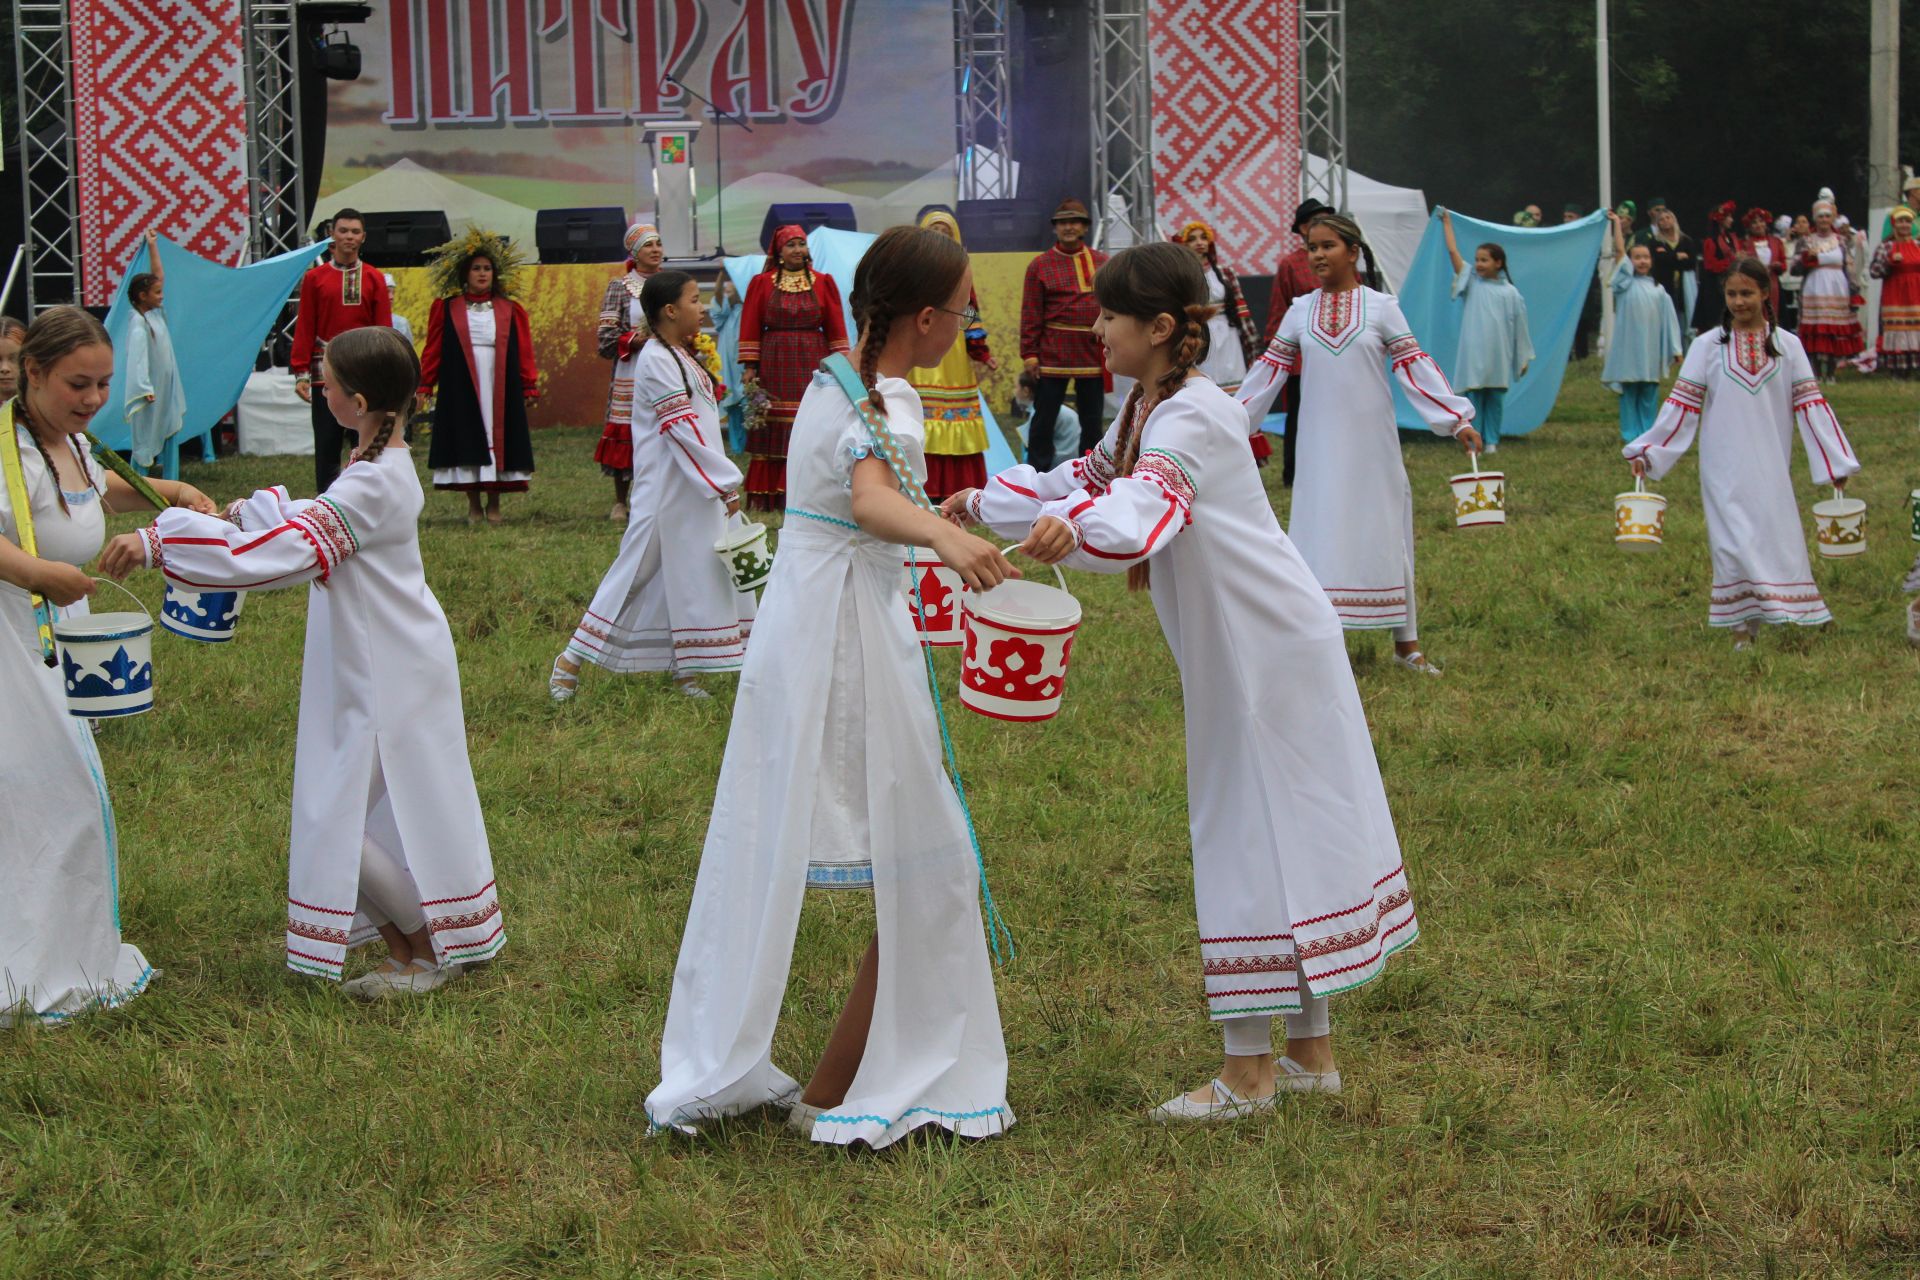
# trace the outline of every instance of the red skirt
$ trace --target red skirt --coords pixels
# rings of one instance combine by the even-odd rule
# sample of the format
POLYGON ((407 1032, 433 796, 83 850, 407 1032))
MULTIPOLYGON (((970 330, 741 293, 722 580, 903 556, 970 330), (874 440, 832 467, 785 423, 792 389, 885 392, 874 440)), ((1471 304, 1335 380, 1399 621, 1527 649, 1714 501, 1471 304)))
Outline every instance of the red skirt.
POLYGON ((604 474, 618 478, 630 478, 633 471, 631 427, 624 423, 609 422, 604 427, 603 434, 596 446, 593 457, 601 466, 604 474))
POLYGON ((1264 431, 1259 431, 1250 436, 1250 444, 1253 456, 1257 464, 1262 466, 1273 455, 1273 449, 1270 441, 1264 431))
POLYGON ((786 458, 781 457, 752 456, 749 461, 745 479, 747 509, 757 511, 784 511, 786 495, 786 458))
POLYGON ((1808 354, 1838 357, 1851 357, 1861 354, 1865 348, 1864 332, 1857 322, 1850 326, 1802 323, 1795 332, 1808 354))
POLYGON ((966 455, 928 454, 926 460, 928 473, 925 488, 930 499, 937 504, 955 493, 971 488, 983 488, 988 481, 984 452, 966 455))

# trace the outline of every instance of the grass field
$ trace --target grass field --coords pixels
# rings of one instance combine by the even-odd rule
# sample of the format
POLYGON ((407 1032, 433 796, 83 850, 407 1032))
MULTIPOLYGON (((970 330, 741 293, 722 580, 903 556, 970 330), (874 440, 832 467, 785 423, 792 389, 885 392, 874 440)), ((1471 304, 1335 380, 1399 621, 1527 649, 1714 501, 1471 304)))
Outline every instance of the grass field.
MULTIPOLYGON (((731 678, 699 705, 650 678, 589 675, 575 704, 551 706, 544 674, 617 545, 588 430, 542 433, 538 485, 502 528, 467 528, 460 497, 430 496, 421 541, 460 651, 469 735, 511 938, 502 960, 426 1001, 364 1008, 282 968, 282 899, 304 592, 254 596, 231 646, 156 640, 159 709, 100 736, 121 828, 124 929, 165 975, 126 1010, 61 1030, 0 1034, 0 1277, 1305 1276, 1367 1277, 1888 1276, 1920 1275, 1920 654, 1903 644, 1897 583, 1913 552, 1901 503, 1920 477, 1912 384, 1843 382, 1832 397, 1868 467, 1853 489, 1873 507, 1870 553, 1815 567, 1838 621, 1824 632, 1771 629, 1744 655, 1705 625, 1708 562, 1693 461, 1660 486, 1673 501, 1664 550, 1630 557, 1611 545, 1611 494, 1627 486, 1608 396, 1590 366, 1572 370, 1553 425, 1502 450, 1515 516, 1505 531, 1453 531, 1444 483, 1458 452, 1411 442, 1424 640, 1449 676, 1422 681, 1389 665, 1383 636, 1350 638, 1425 932, 1380 981, 1333 1001, 1344 1095, 1293 1100, 1257 1123, 1168 1132, 1142 1112, 1217 1067, 1220 1037, 1204 1018, 1191 897, 1178 682, 1147 601, 1108 577, 1072 581, 1088 611, 1062 716, 1044 726, 1012 727, 948 707, 993 881, 1020 953, 998 976, 1018 1126, 995 1143, 857 1155, 810 1146, 758 1115, 691 1142, 643 1136, 667 991, 729 719, 731 678)), ((871 928, 864 899, 815 895, 805 913, 776 1059, 798 1071, 816 1054, 871 928)), ((309 461, 240 459, 189 473, 220 500, 273 480, 310 484, 309 461)), ((157 612, 160 585, 144 574, 135 586, 157 612)))

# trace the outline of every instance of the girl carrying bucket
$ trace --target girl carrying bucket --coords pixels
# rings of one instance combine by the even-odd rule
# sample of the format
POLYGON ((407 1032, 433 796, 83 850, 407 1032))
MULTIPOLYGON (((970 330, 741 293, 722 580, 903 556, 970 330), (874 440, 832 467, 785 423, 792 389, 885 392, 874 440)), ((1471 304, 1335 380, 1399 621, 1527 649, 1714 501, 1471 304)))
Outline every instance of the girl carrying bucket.
POLYGON ((1398 663, 1425 676, 1443 674, 1420 650, 1416 616, 1412 498, 1398 437, 1388 371, 1402 386, 1412 407, 1436 434, 1453 437, 1470 453, 1481 448, 1471 403, 1454 393, 1437 364, 1420 348, 1394 298, 1362 282, 1377 280, 1372 252, 1353 220, 1328 212, 1310 218, 1305 231, 1308 255, 1323 288, 1295 300, 1238 394, 1254 425, 1260 423, 1289 377, 1304 374, 1301 417, 1330 429, 1302 436, 1289 533, 1347 630, 1391 629, 1398 663))
POLYGON ((1748 648, 1761 622, 1819 625, 1832 619, 1813 577, 1790 470, 1792 437, 1797 424, 1815 482, 1840 489, 1861 466, 1822 392, 1798 337, 1775 326, 1771 311, 1769 270, 1754 258, 1740 258, 1723 279, 1725 309, 1719 329, 1694 338, 1678 377, 1653 427, 1622 449, 1635 475, 1659 481, 1701 434, 1700 476, 1713 574, 1709 625, 1732 628, 1736 650, 1748 648))
POLYGON ((1455 274, 1451 296, 1464 301, 1454 386, 1463 390, 1474 411, 1473 420, 1484 441, 1485 453, 1497 453, 1507 390, 1524 375, 1533 358, 1525 300, 1513 282, 1503 246, 1490 242, 1478 245, 1471 265, 1460 254, 1449 210, 1440 210, 1446 245, 1455 274))
POLYGON ((697 673, 740 670, 756 605, 752 591, 738 591, 714 547, 740 505, 741 472, 726 456, 715 382, 687 348, 705 320, 697 281, 682 271, 662 271, 648 278, 639 296, 649 332, 635 362, 632 407, 634 477, 628 522, 617 555, 549 677, 549 695, 557 702, 573 698, 584 661, 618 673, 666 670, 682 694, 703 699, 711 695, 697 683, 697 673))
POLYGON ((362 442, 337 480, 318 499, 292 501, 281 487, 261 490, 220 517, 168 510, 148 529, 114 538, 100 564, 115 578, 141 566, 160 568, 170 583, 189 590, 274 589, 311 583, 294 767, 286 959, 292 970, 339 980, 348 949, 380 935, 390 950, 386 963, 342 988, 366 999, 436 990, 465 965, 496 956, 505 940, 486 831, 469 764, 455 649, 445 616, 425 581, 416 528, 425 496, 403 434, 420 375, 412 344, 388 327, 350 329, 328 344, 324 357, 328 408, 362 442))
MULTIPOLYGON (((909 499, 861 410, 829 372, 817 373, 798 407, 787 457, 786 524, 746 660, 660 1046, 662 1080, 645 1102, 654 1129, 690 1131, 700 1122, 771 1105, 788 1107, 788 1124, 819 1143, 885 1146, 926 1124, 972 1139, 996 1135, 1014 1121, 1005 1096, 1007 1064, 983 930, 976 856, 964 812, 941 766, 941 743, 920 645, 900 601, 906 548, 927 548, 977 591, 1017 575, 999 550, 909 499), (871 889, 877 927, 823 1056, 804 1089, 771 1062, 771 1047, 806 889, 871 889)), ((932 231, 897 226, 880 235, 857 266, 851 300, 861 337, 856 353, 865 410, 882 423, 916 482, 924 475, 922 406, 906 380, 911 369, 936 364, 960 335, 972 282, 967 255, 956 242, 932 231)))
POLYGON ((1603 384, 1620 395, 1619 426, 1623 441, 1633 441, 1653 424, 1659 402, 1658 387, 1671 365, 1684 352, 1678 315, 1670 297, 1654 278, 1652 249, 1640 243, 1628 248, 1625 238, 1626 219, 1617 213, 1609 213, 1618 261, 1608 285, 1614 296, 1614 321, 1601 376, 1603 384))
POLYGON ((1158 1121, 1229 1119, 1267 1109, 1282 1092, 1338 1092, 1342 1082, 1331 1051, 1327 996, 1370 980, 1419 933, 1402 859, 1335 608, 1274 515, 1246 440, 1247 415, 1234 399, 1194 370, 1205 354, 1208 291, 1196 259, 1177 245, 1155 243, 1119 252, 1094 281, 1108 368, 1138 381, 1120 416, 1095 451, 1043 474, 1021 465, 946 504, 1006 536, 1025 538, 1020 550, 1045 563, 1128 574, 1131 587, 1149 587, 1181 676, 1187 733, 1189 803, 1202 969, 1209 1013, 1225 1032, 1225 1063, 1211 1083, 1170 1100, 1152 1112, 1158 1121), (1270 1025, 1276 1012, 1286 1019, 1286 1056, 1273 1057, 1270 1025))
MULTIPOLYGON (((96 582, 79 567, 94 558, 105 540, 104 510, 127 512, 147 504, 120 476, 102 472, 87 451, 83 435, 108 396, 114 358, 108 336, 98 321, 77 307, 61 306, 42 312, 18 344, 24 384, 18 397, 0 404, 0 665, 0 876, 0 1028, 28 1018, 57 1024, 92 1009, 116 1006, 143 992, 154 973, 137 947, 122 942, 118 915, 118 839, 101 763, 88 722, 70 715, 49 627, 55 619, 83 614, 96 582)), ((211 512, 212 502, 189 484, 159 480, 152 485, 170 502, 211 512)))

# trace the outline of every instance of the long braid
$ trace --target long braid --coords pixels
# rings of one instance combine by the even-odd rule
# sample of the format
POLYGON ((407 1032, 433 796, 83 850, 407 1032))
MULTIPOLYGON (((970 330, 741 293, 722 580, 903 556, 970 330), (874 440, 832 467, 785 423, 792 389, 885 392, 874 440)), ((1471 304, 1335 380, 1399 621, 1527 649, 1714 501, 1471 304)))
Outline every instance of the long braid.
POLYGON ((372 437, 358 452, 358 459, 362 461, 372 461, 377 459, 386 446, 402 417, 400 413, 389 410, 382 413, 383 423, 375 432, 372 437))
POLYGON ((862 383, 868 388, 870 404, 883 415, 887 412, 886 404, 878 386, 878 358, 887 341, 893 319, 892 313, 884 313, 866 316, 861 337, 861 361, 859 372, 862 383))
POLYGON ((52 458, 32 427, 32 420, 27 410, 25 395, 16 398, 16 417, 26 428, 29 437, 42 460, 54 489, 57 501, 63 515, 71 514, 52 458))
MULTIPOLYGON (((1207 304, 1189 304, 1186 309, 1186 316, 1180 336, 1173 342, 1172 363, 1168 370, 1155 381, 1152 403, 1143 403, 1143 387, 1138 383, 1131 391, 1122 412, 1115 462, 1116 478, 1131 475, 1139 459, 1146 420, 1154 409, 1177 393, 1185 384, 1193 368, 1205 357, 1209 344, 1207 322, 1217 309, 1207 304)), ((1127 578, 1128 590, 1139 591, 1150 587, 1150 562, 1144 561, 1129 567, 1127 578)))

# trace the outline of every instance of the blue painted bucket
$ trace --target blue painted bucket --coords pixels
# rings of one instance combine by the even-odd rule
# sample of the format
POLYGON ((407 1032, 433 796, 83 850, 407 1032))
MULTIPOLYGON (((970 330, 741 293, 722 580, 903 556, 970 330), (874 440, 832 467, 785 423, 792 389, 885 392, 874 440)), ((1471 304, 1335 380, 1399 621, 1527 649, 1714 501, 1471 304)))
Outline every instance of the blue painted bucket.
POLYGON ((56 620, 52 629, 59 646, 69 713, 90 720, 138 715, 153 708, 152 618, 143 608, 138 612, 93 613, 56 620))
POLYGON ((233 639, 246 595, 245 591, 192 591, 167 582, 160 623, 169 632, 188 639, 209 643, 224 643, 233 639))

